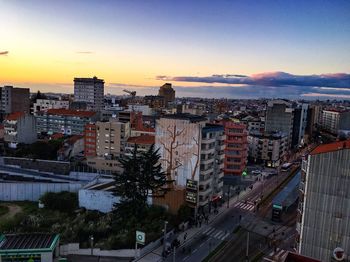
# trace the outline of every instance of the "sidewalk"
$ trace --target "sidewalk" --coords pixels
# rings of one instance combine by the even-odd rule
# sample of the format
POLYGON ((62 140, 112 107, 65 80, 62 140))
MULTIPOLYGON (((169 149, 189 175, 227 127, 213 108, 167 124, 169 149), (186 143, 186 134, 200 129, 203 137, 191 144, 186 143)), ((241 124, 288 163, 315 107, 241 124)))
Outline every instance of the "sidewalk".
MULTIPOLYGON (((222 206, 218 208, 218 213, 213 215, 213 213, 209 215, 209 223, 207 224, 203 223, 201 227, 192 227, 184 231, 177 234, 177 238, 180 242, 180 248, 192 240, 198 234, 204 231, 217 219, 228 212, 233 205, 238 201, 242 200, 251 190, 247 189, 247 190, 241 192, 240 195, 236 195, 230 198, 229 204, 229 208, 227 208, 227 201, 222 206), (184 243, 184 235, 187 234, 186 240, 184 243)), ((162 261, 162 256, 163 246, 160 246, 151 252, 134 261, 147 262, 153 262, 162 261)), ((254 182, 254 189, 258 186, 263 183, 260 181, 254 182)))

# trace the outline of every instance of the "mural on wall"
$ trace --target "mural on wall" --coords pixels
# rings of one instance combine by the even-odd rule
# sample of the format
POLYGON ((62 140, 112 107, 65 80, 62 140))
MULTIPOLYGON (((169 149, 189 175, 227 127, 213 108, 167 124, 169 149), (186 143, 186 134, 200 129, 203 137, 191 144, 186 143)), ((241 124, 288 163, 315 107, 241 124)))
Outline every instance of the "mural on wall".
POLYGON ((187 179, 199 181, 200 150, 201 132, 200 123, 189 123, 188 120, 160 118, 162 119, 157 120, 156 131, 156 147, 159 151, 160 155, 162 156, 160 161, 169 181, 173 181, 173 183, 169 183, 170 186, 186 186, 187 179))

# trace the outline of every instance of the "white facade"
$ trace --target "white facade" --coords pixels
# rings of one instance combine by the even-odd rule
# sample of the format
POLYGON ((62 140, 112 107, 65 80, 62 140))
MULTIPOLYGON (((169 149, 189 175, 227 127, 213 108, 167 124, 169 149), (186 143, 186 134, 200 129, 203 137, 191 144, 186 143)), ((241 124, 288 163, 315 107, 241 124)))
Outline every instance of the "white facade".
POLYGON ((19 181, 15 183, 0 183, 0 201, 38 201, 41 196, 48 192, 61 192, 63 191, 76 192, 83 186, 77 183, 73 184, 69 183, 30 183, 26 182, 20 183, 19 181))
POLYGON ((283 158, 287 152, 288 144, 288 136, 282 133, 272 134, 267 133, 263 134, 251 134, 248 136, 249 156, 254 162, 260 162, 264 163, 267 167, 278 167, 283 162, 283 158))
POLYGON ((129 112, 133 111, 140 112, 142 112, 142 115, 149 115, 147 116, 153 115, 153 109, 151 108, 147 105, 130 104, 129 106, 128 104, 128 109, 124 110, 129 112))
POLYGON ((300 187, 301 195, 300 193, 299 214, 297 224, 297 230, 300 235, 300 239, 298 245, 299 253, 325 262, 338 261, 349 261, 345 258, 344 260, 335 260, 333 256, 335 248, 342 248, 345 252, 345 257, 349 258, 350 252, 350 197, 349 193, 350 181, 350 145, 349 141, 334 142, 334 146, 330 145, 320 145, 325 149, 313 154, 309 155, 307 160, 303 162, 303 172, 302 181, 300 187))
POLYGON ((4 124, 4 141, 8 143, 9 147, 16 148, 19 143, 31 144, 37 141, 36 120, 32 115, 26 115, 22 114, 16 118, 18 119, 12 118, 5 119, 4 124))
POLYGON ((199 181, 200 160, 201 136, 201 126, 204 124, 199 122, 193 123, 186 119, 180 119, 162 118, 157 120, 156 129, 155 144, 156 150, 158 149, 161 156, 160 161, 165 172, 167 172, 170 177, 169 179, 174 180, 176 185, 185 187, 187 179, 199 181))
POLYGON ((61 100, 40 99, 39 99, 37 99, 35 103, 33 105, 33 111, 34 115, 39 111, 45 111, 45 112, 49 109, 61 109, 59 108, 69 109, 69 101, 61 100))

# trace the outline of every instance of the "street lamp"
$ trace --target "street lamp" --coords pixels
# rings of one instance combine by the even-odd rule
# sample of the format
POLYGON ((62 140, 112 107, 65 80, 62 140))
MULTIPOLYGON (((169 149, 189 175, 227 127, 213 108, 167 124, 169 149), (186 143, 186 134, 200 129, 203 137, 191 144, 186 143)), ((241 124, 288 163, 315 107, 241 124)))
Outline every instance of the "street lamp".
POLYGON ((91 251, 91 255, 93 255, 93 249, 94 243, 94 239, 93 235, 90 235, 90 241, 91 251))
POLYGON ((164 258, 165 255, 166 241, 166 234, 168 221, 164 221, 164 227, 163 231, 164 230, 163 245, 163 252, 162 254, 164 258))

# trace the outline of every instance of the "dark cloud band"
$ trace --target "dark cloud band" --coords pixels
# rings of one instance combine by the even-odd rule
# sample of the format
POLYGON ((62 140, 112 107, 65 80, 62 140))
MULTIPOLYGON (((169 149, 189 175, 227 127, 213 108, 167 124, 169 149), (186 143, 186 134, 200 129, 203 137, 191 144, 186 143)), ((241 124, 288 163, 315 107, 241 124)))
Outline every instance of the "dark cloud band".
POLYGON ((197 83, 212 83, 240 85, 248 85, 271 86, 279 87, 280 86, 292 86, 315 87, 346 88, 350 88, 350 74, 343 73, 333 74, 309 75, 295 75, 283 72, 271 72, 269 73, 265 73, 257 74, 249 76, 233 74, 225 75, 216 75, 200 77, 192 76, 177 76, 173 77, 163 76, 157 76, 156 79, 166 81, 196 82, 197 83))

